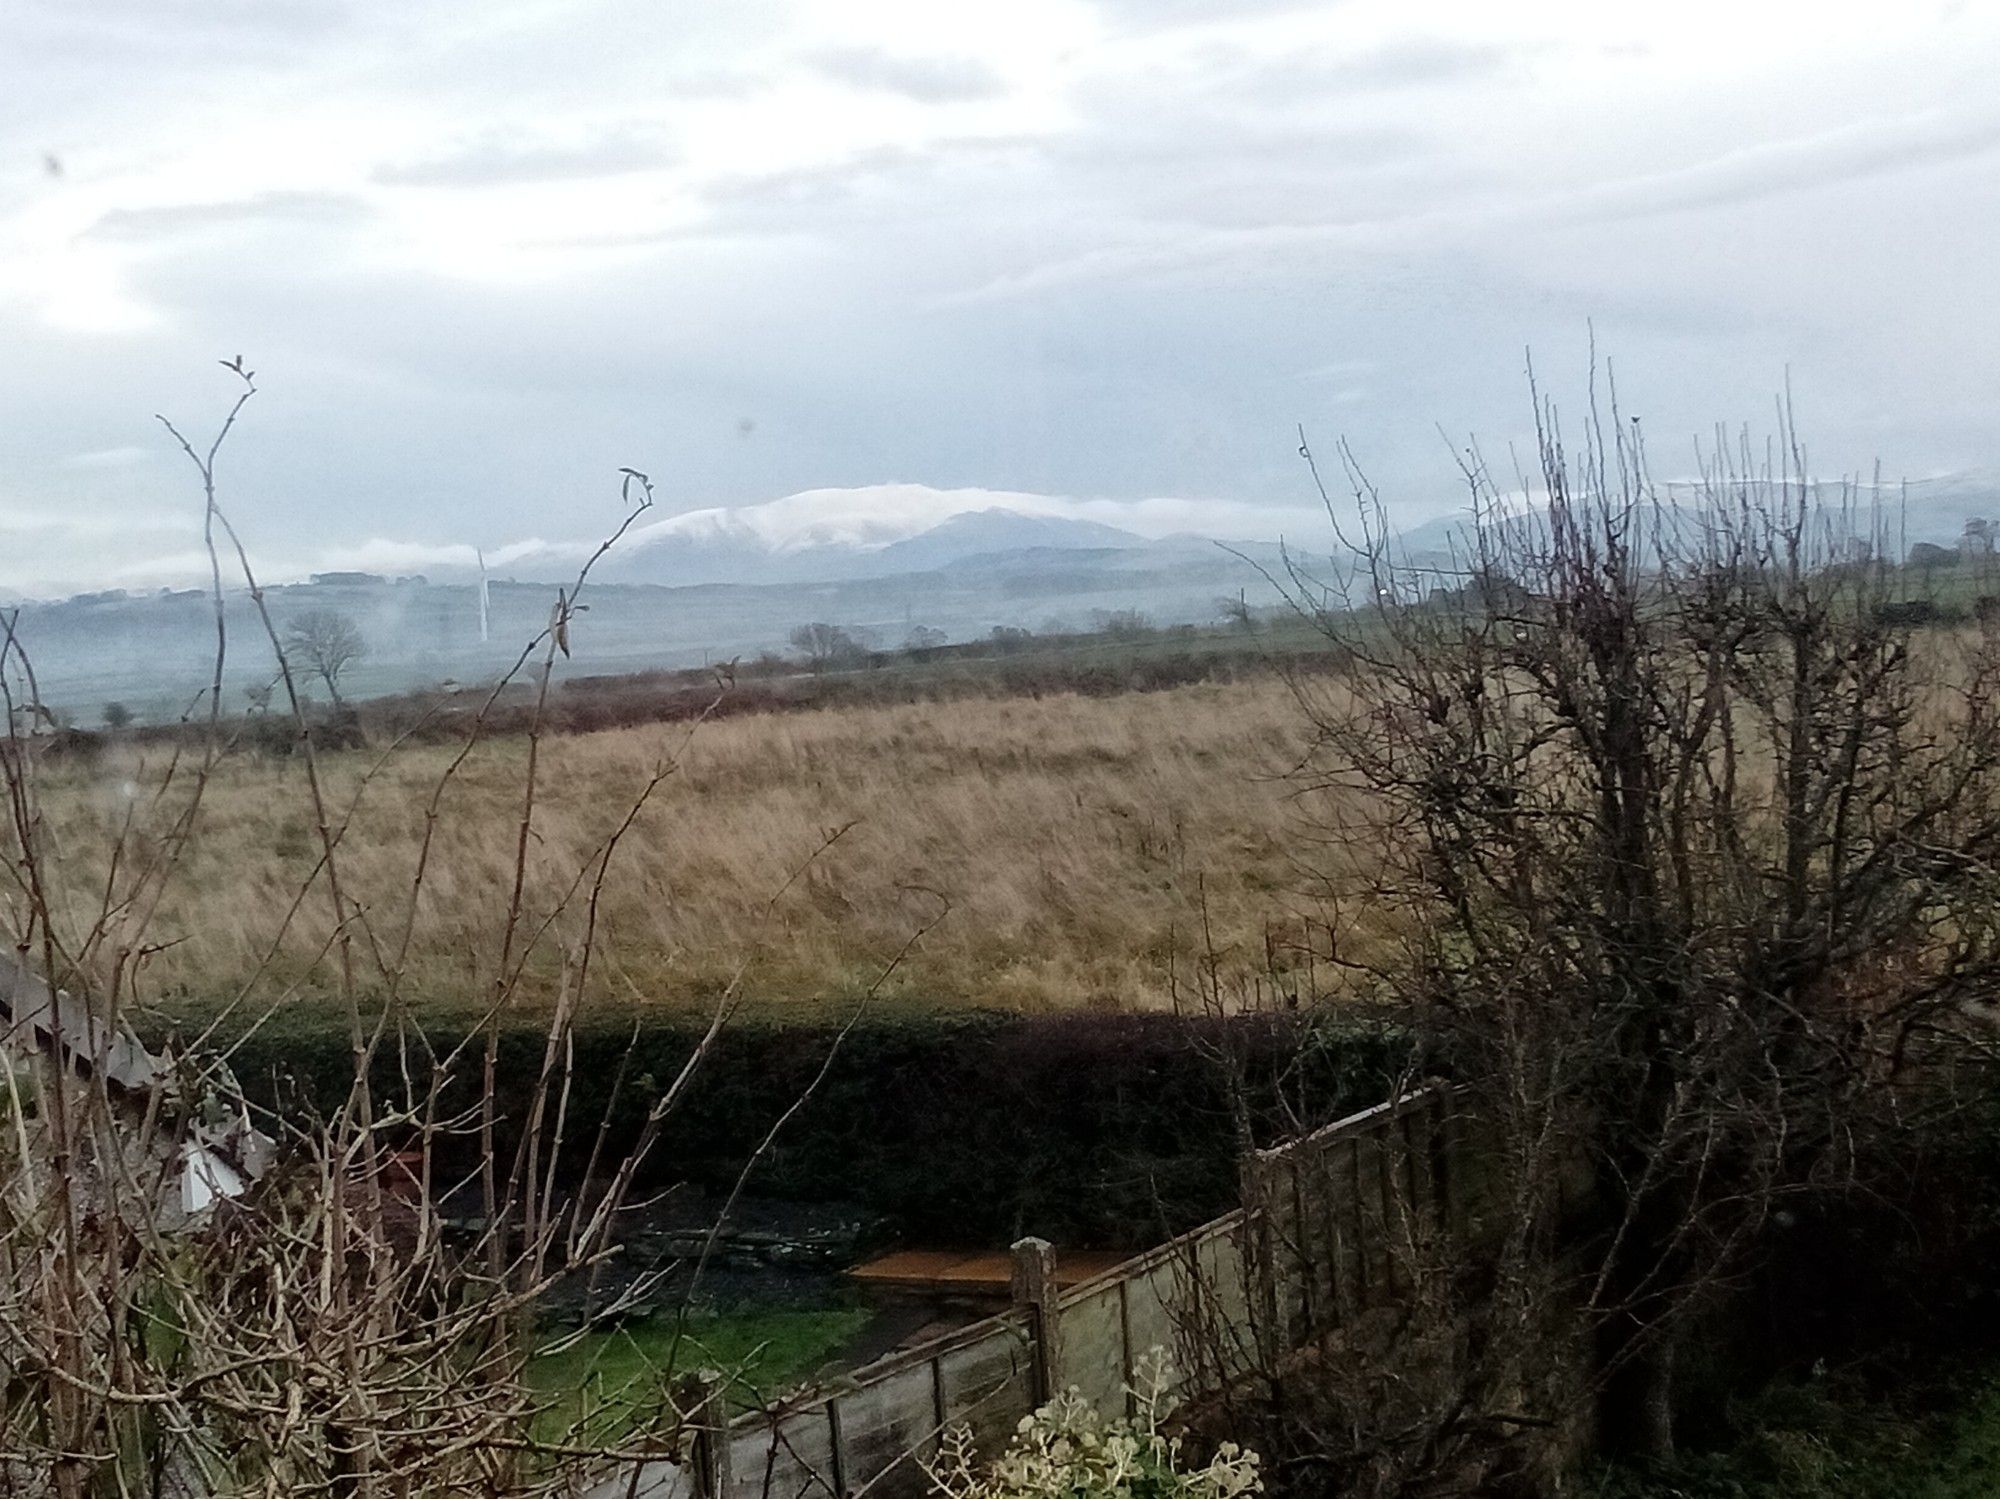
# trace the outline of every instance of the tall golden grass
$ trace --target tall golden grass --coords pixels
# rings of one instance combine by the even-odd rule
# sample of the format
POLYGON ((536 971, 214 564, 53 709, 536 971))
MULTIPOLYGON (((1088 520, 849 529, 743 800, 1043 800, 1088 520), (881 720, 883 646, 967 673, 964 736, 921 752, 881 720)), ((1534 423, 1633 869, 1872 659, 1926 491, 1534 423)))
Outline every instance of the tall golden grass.
MULTIPOLYGON (((856 993, 945 900, 950 913, 902 962, 892 992, 907 1003, 1023 1009, 1158 1008, 1180 1001, 1206 953, 1241 971, 1285 974, 1326 944, 1311 871, 1298 857, 1309 835, 1288 774, 1303 752, 1304 719, 1286 684, 1273 679, 1104 698, 1061 696, 826 710, 723 719, 694 731, 661 725, 547 739, 544 788, 533 820, 531 889, 557 889, 626 812, 629 792, 665 756, 678 766, 623 845, 599 913, 599 977, 607 999, 670 1009, 708 1001, 740 971, 746 1002, 801 1007, 856 993)), ((184 877, 159 909, 139 993, 166 1010, 200 1015, 251 982, 310 1009, 327 994, 316 960, 330 937, 320 901, 307 901, 285 922, 320 853, 295 762, 243 755, 227 760, 212 785, 184 877), (277 961, 258 978, 266 948, 283 928, 277 961)), ((404 994, 434 1014, 473 1013, 492 981, 494 925, 512 879, 525 739, 482 743, 444 797, 404 994)), ((340 847, 343 885, 396 936, 429 797, 449 747, 326 755, 322 769, 335 807, 368 783, 340 847)), ((59 832, 70 899, 84 909, 130 802, 152 795, 164 754, 128 746, 54 772, 46 807, 59 832)), ((543 994, 558 982, 554 971, 532 975, 543 994)))

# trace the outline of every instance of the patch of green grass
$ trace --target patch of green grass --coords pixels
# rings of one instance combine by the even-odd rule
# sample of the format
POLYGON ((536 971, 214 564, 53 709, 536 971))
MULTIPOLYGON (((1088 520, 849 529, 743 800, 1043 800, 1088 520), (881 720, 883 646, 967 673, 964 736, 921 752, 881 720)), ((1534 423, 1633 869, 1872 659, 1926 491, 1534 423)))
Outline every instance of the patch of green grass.
POLYGON ((1724 1450, 1690 1455, 1662 1468, 1608 1472, 1590 1491, 1596 1499, 1987 1499, 2000 1493, 2000 1370, 1988 1369, 1947 1390, 1936 1404, 1920 1409, 1899 1398, 1868 1398, 1830 1390, 1822 1384, 1780 1386, 1764 1393, 1743 1412, 1734 1442, 1724 1450))
POLYGON ((676 1377, 707 1368, 724 1375, 730 1399, 739 1409, 753 1406, 820 1370, 863 1329, 871 1313, 855 1307, 821 1310, 759 1311, 692 1317, 681 1323, 669 1315, 591 1332, 536 1356, 530 1370, 535 1386, 554 1398, 542 1424, 550 1437, 584 1422, 593 1435, 611 1439, 630 1429, 638 1415, 658 1407, 676 1377))

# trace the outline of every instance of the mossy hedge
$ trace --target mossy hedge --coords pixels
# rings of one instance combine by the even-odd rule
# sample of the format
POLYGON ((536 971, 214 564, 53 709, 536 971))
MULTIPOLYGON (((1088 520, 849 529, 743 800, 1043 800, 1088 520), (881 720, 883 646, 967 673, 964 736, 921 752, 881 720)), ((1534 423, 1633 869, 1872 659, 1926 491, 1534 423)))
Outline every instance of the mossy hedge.
MULTIPOLYGON (((674 1112, 646 1173, 650 1187, 685 1181, 725 1190, 786 1109, 811 1087, 810 1099, 780 1131, 750 1182, 753 1192, 801 1200, 850 1202, 892 1219, 911 1240, 943 1246, 992 1246, 1031 1232, 1074 1247, 1130 1247, 1201 1221, 1234 1203, 1242 1131, 1263 1143, 1380 1099, 1410 1051, 1397 1033, 1278 1016, 1221 1021, 1138 1015, 1045 1017, 962 1013, 860 1020, 841 1040, 837 1026, 752 1021, 725 1029, 674 1112)), ((569 1155, 581 1165, 600 1121, 608 1121, 606 1159, 618 1160, 698 1043, 699 1029, 686 1023, 627 1024, 580 1031, 569 1078, 569 1155)), ((352 1067, 344 1035, 292 1034, 244 1039, 231 1062, 251 1101, 290 1112, 332 1111, 345 1094, 352 1067)), ((543 1061, 543 1034, 526 1026, 500 1035, 496 1094, 503 1112, 502 1149, 512 1149, 543 1061)), ((444 1109, 469 1107, 481 1064, 476 1042, 455 1072, 444 1109)), ((377 1096, 394 1100, 404 1091, 400 1059, 385 1054, 376 1066, 377 1096)), ((428 1053, 442 1054, 456 1037, 431 1037, 428 1053)), ((411 1071, 421 1085, 430 1068, 422 1057, 411 1071)))

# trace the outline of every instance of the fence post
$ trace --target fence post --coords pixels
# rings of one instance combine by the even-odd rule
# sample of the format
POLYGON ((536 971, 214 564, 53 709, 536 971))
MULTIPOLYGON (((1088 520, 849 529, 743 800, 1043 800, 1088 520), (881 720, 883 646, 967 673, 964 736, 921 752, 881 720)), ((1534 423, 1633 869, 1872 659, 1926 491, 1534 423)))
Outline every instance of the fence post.
POLYGON ((850 1492, 847 1470, 847 1462, 840 1402, 838 1398, 828 1398, 824 1404, 828 1423, 831 1489, 837 1499, 846 1499, 850 1492))
POLYGON ((681 1384, 678 1401, 683 1422, 693 1435, 690 1452, 691 1492, 699 1499, 725 1499, 731 1484, 729 1418, 723 1378, 714 1370, 702 1370, 688 1376, 681 1384))
POLYGON ((1028 1312, 1033 1341, 1036 1399, 1038 1405, 1052 1401, 1062 1390, 1062 1358, 1059 1295, 1055 1247, 1047 1240, 1028 1236, 1012 1245, 1013 1261, 1011 1287, 1014 1306, 1028 1312))

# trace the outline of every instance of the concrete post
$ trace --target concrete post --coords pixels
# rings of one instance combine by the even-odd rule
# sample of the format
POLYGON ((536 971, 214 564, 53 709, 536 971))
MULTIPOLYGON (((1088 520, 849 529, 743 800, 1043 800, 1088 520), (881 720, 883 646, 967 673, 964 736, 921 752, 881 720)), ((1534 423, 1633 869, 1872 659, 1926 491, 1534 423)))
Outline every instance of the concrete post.
POLYGON ((1028 1313, 1033 1342, 1036 1404, 1046 1404, 1064 1389, 1056 1250, 1049 1241, 1029 1236, 1012 1245, 1013 1261, 1011 1288, 1014 1305, 1028 1313))
POLYGON ((691 1490, 696 1499, 724 1499, 731 1485, 729 1416, 723 1378, 714 1370, 702 1370, 683 1379, 678 1394, 681 1417, 692 1437, 689 1450, 691 1490))

